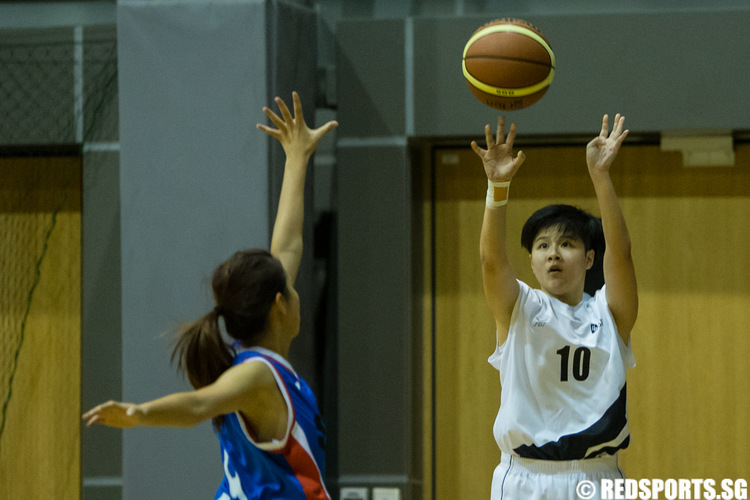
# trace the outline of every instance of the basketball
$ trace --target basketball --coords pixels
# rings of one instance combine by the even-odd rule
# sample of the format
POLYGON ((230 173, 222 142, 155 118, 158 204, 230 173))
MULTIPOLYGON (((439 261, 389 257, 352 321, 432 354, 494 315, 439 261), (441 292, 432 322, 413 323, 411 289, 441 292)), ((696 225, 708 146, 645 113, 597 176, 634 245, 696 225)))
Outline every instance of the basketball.
POLYGON ((466 44, 463 53, 463 73, 472 92, 481 102, 493 108, 506 111, 523 109, 537 102, 546 92, 553 79, 555 71, 555 59, 553 51, 541 31, 530 23, 520 19, 507 18, 489 22, 475 31, 466 44))

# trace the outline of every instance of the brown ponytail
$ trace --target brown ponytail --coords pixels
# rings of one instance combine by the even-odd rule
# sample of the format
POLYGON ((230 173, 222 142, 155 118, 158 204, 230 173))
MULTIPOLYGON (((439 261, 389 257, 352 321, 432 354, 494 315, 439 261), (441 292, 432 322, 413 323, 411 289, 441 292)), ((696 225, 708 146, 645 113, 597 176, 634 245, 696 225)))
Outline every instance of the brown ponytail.
MULTIPOLYGON (((246 250, 237 252, 215 270, 212 279, 212 285, 216 306, 213 310, 196 321, 181 328, 177 337, 171 360, 177 359, 178 371, 185 373, 194 389, 199 389, 215 382, 221 374, 232 366, 235 350, 223 340, 218 317, 223 316, 226 333, 243 347, 251 347, 265 334, 270 310, 278 292, 288 297, 286 274, 280 261, 264 250, 246 250)), ((220 416, 214 419, 214 426, 218 429, 224 418, 220 416)))
POLYGON ((219 325, 219 310, 215 309, 196 321, 183 327, 180 331, 171 358, 173 362, 177 358, 178 371, 185 373, 191 385, 196 389, 202 388, 212 383, 225 371, 232 365, 233 353, 222 337, 219 325))

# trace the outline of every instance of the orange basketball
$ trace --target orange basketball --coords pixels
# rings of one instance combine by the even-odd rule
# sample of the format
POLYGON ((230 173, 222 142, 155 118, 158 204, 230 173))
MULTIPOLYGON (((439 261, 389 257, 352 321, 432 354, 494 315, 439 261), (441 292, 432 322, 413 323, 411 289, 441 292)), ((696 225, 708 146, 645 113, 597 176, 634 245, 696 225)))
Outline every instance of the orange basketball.
POLYGON ((553 79, 555 71, 555 59, 553 51, 541 31, 535 26, 523 20, 507 18, 490 22, 475 31, 465 46, 463 54, 463 73, 472 92, 481 102, 493 108, 506 111, 523 109, 537 102, 546 92, 553 79))

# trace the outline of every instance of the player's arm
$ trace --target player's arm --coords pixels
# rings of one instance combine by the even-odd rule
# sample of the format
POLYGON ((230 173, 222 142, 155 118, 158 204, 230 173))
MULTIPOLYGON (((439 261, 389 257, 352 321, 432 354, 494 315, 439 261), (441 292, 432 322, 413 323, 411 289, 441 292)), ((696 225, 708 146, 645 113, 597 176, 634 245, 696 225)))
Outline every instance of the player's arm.
POLYGON ((504 117, 499 117, 497 135, 493 137, 490 125, 485 125, 485 135, 488 149, 481 149, 474 140, 470 146, 482 160, 488 180, 488 198, 485 208, 480 238, 480 253, 485 297, 496 323, 498 345, 502 344, 507 337, 512 312, 519 293, 519 287, 515 273, 509 262, 506 249, 506 222, 507 196, 511 179, 526 157, 520 150, 514 159, 512 150, 516 131, 515 123, 511 125, 509 134, 506 139, 504 117))
MULTIPOLYGON (((110 401, 97 406, 83 415, 87 426, 97 424, 120 428, 128 428, 138 426, 190 427, 208 419, 238 411, 258 418, 266 413, 264 409, 268 407, 286 407, 283 398, 270 369, 262 362, 250 362, 234 366, 225 372, 212 384, 193 391, 174 393, 154 400, 139 404, 110 401)), ((283 418, 275 417, 286 423, 286 413, 283 418)))
POLYGON ((617 114, 615 118, 611 133, 609 133, 608 116, 604 115, 600 134, 588 144, 586 154, 588 170, 594 186, 601 216, 606 246, 603 264, 604 276, 608 303, 622 340, 627 344, 637 316, 638 308, 637 282, 631 250, 631 242, 625 219, 610 176, 610 168, 628 131, 623 128, 625 118, 617 114))
POLYGON ((303 249, 304 187, 308 162, 320 139, 327 133, 338 125, 336 121, 330 121, 318 129, 311 129, 305 124, 299 95, 293 92, 293 117, 283 100, 277 97, 275 101, 280 109, 281 117, 269 109, 264 107, 264 112, 277 128, 272 128, 258 123, 257 128, 279 141, 284 149, 286 160, 277 214, 272 235, 270 253, 280 260, 286 272, 290 287, 294 282, 298 271, 303 249))

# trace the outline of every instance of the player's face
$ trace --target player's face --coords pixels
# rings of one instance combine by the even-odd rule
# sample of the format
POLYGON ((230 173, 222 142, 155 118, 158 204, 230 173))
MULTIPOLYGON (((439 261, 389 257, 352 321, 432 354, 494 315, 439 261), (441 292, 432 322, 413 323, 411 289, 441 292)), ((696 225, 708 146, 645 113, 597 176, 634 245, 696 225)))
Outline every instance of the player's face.
POLYGON ((531 267, 543 291, 549 295, 571 305, 577 305, 582 298, 586 272, 593 264, 594 254, 593 250, 586 251, 582 240, 564 235, 556 226, 540 231, 533 243, 531 255, 531 267))

